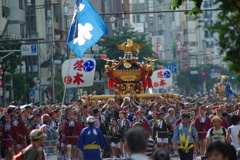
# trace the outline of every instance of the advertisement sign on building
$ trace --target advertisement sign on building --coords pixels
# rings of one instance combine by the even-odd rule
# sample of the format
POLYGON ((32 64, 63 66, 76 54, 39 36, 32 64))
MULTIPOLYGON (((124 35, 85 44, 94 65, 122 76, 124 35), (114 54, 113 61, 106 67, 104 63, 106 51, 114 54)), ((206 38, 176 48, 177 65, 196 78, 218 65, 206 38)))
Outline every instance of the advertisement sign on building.
POLYGON ((188 46, 187 45, 183 45, 183 49, 182 60, 182 66, 183 70, 187 70, 189 67, 189 61, 188 46))

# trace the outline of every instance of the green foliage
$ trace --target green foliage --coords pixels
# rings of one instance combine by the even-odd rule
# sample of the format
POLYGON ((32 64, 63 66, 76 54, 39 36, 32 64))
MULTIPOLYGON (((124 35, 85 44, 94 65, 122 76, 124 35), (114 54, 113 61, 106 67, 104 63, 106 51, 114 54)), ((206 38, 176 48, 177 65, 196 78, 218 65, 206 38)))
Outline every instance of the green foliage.
MULTIPOLYGON (((191 15, 195 15, 201 12, 201 9, 200 8, 203 1, 204 0, 190 0, 188 1, 192 2, 196 5, 195 6, 189 13, 191 15)), ((172 0, 173 1, 169 4, 169 8, 173 8, 174 9, 178 8, 182 5, 187 1, 189 0, 172 0)))
MULTIPOLYGON (((240 1, 238 0, 216 0, 213 2, 219 4, 220 13, 218 15, 218 19, 216 23, 209 29, 213 32, 215 32, 219 34, 219 44, 222 49, 220 53, 226 53, 226 55, 224 59, 224 61, 230 61, 231 63, 229 69, 234 72, 238 74, 237 80, 240 81, 240 37, 240 1)), ((192 11, 195 15, 200 13, 201 11, 201 4, 204 0, 190 0, 195 2, 195 6, 192 11)), ((175 7, 173 8, 177 8, 184 3, 185 0, 173 0, 169 5, 175 7)))
POLYGON ((63 97, 64 87, 63 80, 62 79, 62 75, 58 75, 56 76, 55 77, 55 92, 56 90, 55 95, 55 99, 59 102, 61 102, 63 97))
POLYGON ((28 90, 28 86, 26 82, 26 76, 22 74, 14 74, 13 76, 13 80, 14 96, 14 100, 17 102, 21 100, 21 99, 25 99, 26 98, 27 90, 28 90))
POLYGON ((136 43, 142 43, 145 45, 139 50, 140 52, 138 57, 141 62, 143 59, 143 57, 156 57, 156 55, 154 51, 152 49, 152 45, 151 43, 147 43, 144 39, 144 37, 140 37, 135 31, 131 31, 129 28, 123 27, 124 28, 120 28, 118 32, 115 31, 115 36, 111 37, 107 36, 103 37, 101 41, 98 42, 98 45, 102 48, 100 52, 100 54, 107 54, 107 57, 111 59, 118 59, 118 57, 123 57, 124 53, 116 47, 117 44, 121 44, 127 41, 127 39, 133 39, 133 42, 136 43))
POLYGON ((83 88, 83 92, 85 92, 85 91, 89 94, 93 94, 94 91, 96 91, 96 95, 100 95, 104 94, 104 87, 102 82, 95 82, 94 81, 93 86, 89 87, 85 87, 83 88))
MULTIPOLYGON (((30 74, 13 74, 12 79, 13 77, 13 81, 14 97, 14 101, 18 102, 21 101, 23 103, 27 103, 26 98, 27 100, 27 95, 28 95, 32 88, 34 88, 35 84, 34 79, 33 81, 34 76, 30 74)), ((6 75, 5 78, 5 80, 9 80, 10 82, 10 75, 6 75)))
MULTIPOLYGON (((25 74, 16 74, 16 70, 19 65, 21 65, 21 63, 23 59, 20 52, 14 52, 2 60, 2 64, 1 62, 3 72, 3 76, 2 76, 4 84, 10 84, 11 80, 11 74, 12 76, 13 80, 14 96, 14 100, 16 101, 20 101, 21 99, 24 103, 27 98, 27 95, 30 91, 35 85, 35 83, 33 80, 33 75, 29 74, 31 73, 25 74)), ((20 43, 19 45, 15 45, 20 42, 14 41, 6 41, 5 44, 7 43, 8 45, 1 46, 0 49, 1 50, 20 50, 20 43)), ((0 57, 3 57, 9 53, 9 51, 4 52, 0 53, 0 57)), ((0 37, 1 40, 5 39, 5 38, 4 37, 0 37)), ((8 88, 10 89, 8 85, 6 88, 8 88)), ((6 40, 10 40, 8 39, 6 39, 6 40)))
MULTIPOLYGON (((6 71, 12 74, 14 74, 16 70, 18 65, 20 65, 22 60, 21 53, 19 52, 15 52, 13 53, 2 60, 2 68, 4 73, 6 71)), ((5 42, 3 43, 8 43, 8 45, 1 46, 0 49, 1 50, 20 50, 20 45, 16 45, 13 43, 20 43, 18 42, 15 41, 11 42, 5 42), (15 45, 12 45, 13 44, 15 45)), ((0 57, 2 57, 8 54, 9 52, 8 51, 0 53, 0 57)), ((5 38, 1 37, 0 38, 2 40, 5 38)), ((8 38, 7 40, 9 40, 8 38)))

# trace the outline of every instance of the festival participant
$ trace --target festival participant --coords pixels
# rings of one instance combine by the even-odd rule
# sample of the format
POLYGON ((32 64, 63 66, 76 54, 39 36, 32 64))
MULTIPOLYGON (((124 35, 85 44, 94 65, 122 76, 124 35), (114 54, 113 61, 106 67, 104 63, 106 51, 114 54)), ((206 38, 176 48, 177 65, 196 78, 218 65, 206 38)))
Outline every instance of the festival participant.
MULTIPOLYGON (((182 122, 182 116, 184 114, 188 114, 191 118, 190 114, 191 113, 185 110, 181 110, 180 112, 180 116, 181 118, 177 119, 175 123, 174 128, 182 122)), ((191 123, 191 122, 192 121, 188 122, 191 123)))
POLYGON ((127 112, 123 110, 119 112, 119 118, 121 118, 117 120, 118 122, 119 127, 120 125, 121 131, 121 150, 123 157, 124 160, 126 158, 124 157, 129 157, 128 155, 129 153, 127 149, 125 141, 126 141, 126 133, 129 128, 130 128, 131 124, 131 123, 127 118, 127 112))
POLYGON ((14 156, 13 160, 17 160, 18 159, 22 156, 22 159, 25 160, 37 160, 39 159, 38 155, 37 148, 42 145, 43 141, 44 135, 41 130, 37 129, 35 129, 30 132, 30 136, 29 139, 31 140, 31 144, 28 146, 18 154, 15 156, 14 156))
POLYGON ((45 158, 47 160, 57 160, 57 147, 56 147, 60 134, 59 136, 59 131, 61 128, 62 123, 58 123, 58 128, 56 131, 51 125, 51 120, 49 115, 47 114, 43 114, 41 118, 43 124, 40 128, 41 131, 45 134, 46 134, 46 138, 45 138, 43 143, 43 147, 45 158))
POLYGON ((190 115, 188 114, 182 114, 182 122, 178 125, 176 127, 172 140, 173 140, 173 144, 174 150, 178 150, 180 157, 181 160, 193 160, 193 154, 196 155, 197 155, 198 151, 198 138, 196 128, 191 124, 190 123, 190 115))
POLYGON ((134 120, 134 113, 132 113, 130 112, 130 108, 126 106, 122 108, 124 109, 123 110, 127 113, 127 119, 131 122, 135 121, 134 120))
POLYGON ((94 108, 92 109, 93 113, 93 118, 94 116, 95 120, 94 126, 100 128, 101 124, 101 118, 99 113, 99 109, 98 108, 94 108))
POLYGON ((39 114, 37 114, 35 118, 35 127, 36 129, 40 129, 40 128, 42 124, 41 119, 41 115, 39 114))
POLYGON ((238 115, 233 115, 232 114, 231 119, 232 126, 229 127, 227 132, 227 136, 226 140, 234 146, 236 150, 240 148, 238 141, 238 134, 240 130, 240 116, 238 115))
POLYGON ((69 117, 69 122, 65 122, 63 132, 63 136, 65 144, 67 148, 67 155, 66 160, 76 159, 78 158, 76 152, 76 147, 75 147, 77 143, 78 139, 79 136, 81 132, 83 127, 82 126, 80 122, 76 121, 76 117, 75 117, 74 113, 71 113, 69 117))
POLYGON ((150 129, 150 134, 152 138, 155 138, 154 127, 155 122, 158 120, 158 116, 159 112, 155 111, 154 111, 150 114, 152 114, 151 117, 152 115, 152 120, 151 118, 148 122, 150 129))
POLYGON ((103 109, 115 108, 117 110, 121 109, 120 108, 118 104, 117 104, 113 98, 109 98, 111 99, 108 99, 107 104, 106 102, 102 108, 103 109))
POLYGON ((154 105, 155 105, 157 109, 161 109, 159 108, 164 105, 164 100, 162 96, 159 96, 155 98, 154 105))
POLYGON ((226 142, 217 141, 213 143, 211 143, 207 148, 206 156, 207 154, 207 160, 237 160, 236 151, 233 146, 226 142))
MULTIPOLYGON (((221 126, 225 128, 228 128, 228 125, 226 119, 225 120, 222 116, 222 112, 220 108, 216 108, 218 109, 215 109, 216 116, 219 116, 221 119, 221 126)), ((211 124, 211 127, 213 127, 213 124, 211 124)))
POLYGON ((121 103, 121 108, 126 107, 128 107, 130 111, 129 113, 132 114, 134 114, 135 108, 138 106, 132 101, 131 100, 129 97, 125 97, 123 100, 122 105, 121 103))
POLYGON ((168 149, 168 125, 164 119, 165 114, 162 112, 160 112, 159 115, 159 119, 155 122, 154 126, 154 130, 156 137, 153 138, 156 138, 157 143, 157 147, 159 148, 163 148, 168 149))
POLYGON ((207 132, 210 128, 211 126, 211 122, 210 118, 206 117, 205 112, 205 108, 206 107, 203 106, 199 107, 199 113, 200 115, 195 119, 194 124, 195 127, 198 133, 200 148, 201 155, 202 154, 204 154, 206 147, 206 143, 205 141, 207 132))
POLYGON ((116 119, 111 119, 111 124, 108 128, 108 135, 110 139, 110 143, 112 154, 112 159, 116 159, 117 158, 118 150, 122 149, 121 148, 121 142, 120 144, 121 138, 121 128, 118 124, 116 119))
POLYGON ((190 113, 191 117, 190 118, 190 122, 193 123, 194 122, 196 118, 197 112, 195 108, 191 108, 193 109, 190 109, 190 113))
POLYGON ((181 117, 181 110, 185 109, 184 108, 184 104, 182 103, 178 103, 176 109, 176 113, 175 114, 177 119, 180 119, 181 117))
POLYGON ((171 158, 170 158, 167 150, 161 149, 159 149, 154 152, 152 158, 153 156, 152 160, 163 160, 161 159, 167 160, 171 160, 171 158))
MULTIPOLYGON (((207 133, 206 139, 207 139, 206 143, 206 147, 211 143, 218 141, 225 142, 226 140, 226 135, 227 131, 226 128, 222 127, 221 125, 222 119, 218 116, 214 116, 211 120, 213 124, 214 127, 210 128, 207 133)), ((206 151, 205 154, 206 156, 206 151)))
MULTIPOLYGON (((168 137, 168 142, 170 143, 168 143, 170 147, 171 150, 172 146, 172 140, 171 140, 173 136, 174 129, 174 125, 177 119, 175 115, 175 108, 174 110, 173 106, 172 104, 171 108, 168 109, 168 115, 164 117, 164 120, 166 120, 166 122, 168 125, 169 132, 168 137)), ((173 153, 172 155, 174 155, 173 153)))
POLYGON ((136 127, 130 128, 127 132, 127 144, 131 154, 130 157, 131 160, 148 160, 149 158, 145 153, 147 148, 148 138, 148 134, 144 128, 139 126, 134 126, 136 127))
POLYGON ((65 113, 66 114, 62 115, 62 119, 65 124, 66 121, 70 121, 69 120, 68 118, 72 111, 72 107, 68 107, 66 108, 65 109, 65 113))
POLYGON ((169 125, 173 126, 175 123, 177 119, 176 120, 175 112, 174 108, 169 108, 168 111, 168 116, 167 114, 164 118, 169 125))
POLYGON ((49 115, 51 119, 51 123, 50 123, 52 127, 56 130, 58 127, 57 114, 57 113, 53 111, 54 112, 50 112, 49 115))
POLYGON ((22 119, 24 122, 27 129, 30 127, 30 123, 29 120, 31 115, 32 109, 30 106, 26 106, 23 108, 22 115, 22 119))
POLYGON ((7 160, 11 160, 12 159, 14 154, 13 145, 17 140, 17 138, 18 138, 16 133, 17 133, 16 129, 11 123, 11 115, 7 114, 4 115, 5 119, 5 124, 2 126, 1 131, 1 135, 2 141, 1 146, 3 149, 5 153, 6 158, 7 160))
POLYGON ((153 112, 157 112, 157 106, 155 104, 151 104, 149 108, 147 119, 150 120, 152 119, 153 112))
POLYGON ((142 124, 143 126, 150 135, 150 128, 147 121, 144 119, 143 120, 144 114, 142 111, 136 111, 135 114, 135 119, 131 124, 131 128, 133 124, 137 122, 143 123, 142 124))
POLYGON ((28 131, 26 127, 25 126, 24 122, 20 119, 19 118, 19 114, 20 110, 16 110, 13 112, 12 119, 12 123, 15 128, 16 128, 17 140, 17 150, 15 150, 15 154, 17 154, 20 150, 21 152, 22 148, 26 147, 26 137, 28 133, 28 131))
POLYGON ((118 113, 115 108, 111 108, 110 111, 109 115, 108 116, 104 114, 106 117, 106 126, 109 126, 111 123, 111 119, 118 119, 118 113))
POLYGON ((100 148, 102 149, 106 148, 108 144, 107 144, 106 140, 103 135, 100 129, 93 126, 95 121, 93 116, 89 116, 87 119, 87 122, 89 126, 83 129, 78 140, 77 147, 83 151, 84 160, 100 160, 100 148))

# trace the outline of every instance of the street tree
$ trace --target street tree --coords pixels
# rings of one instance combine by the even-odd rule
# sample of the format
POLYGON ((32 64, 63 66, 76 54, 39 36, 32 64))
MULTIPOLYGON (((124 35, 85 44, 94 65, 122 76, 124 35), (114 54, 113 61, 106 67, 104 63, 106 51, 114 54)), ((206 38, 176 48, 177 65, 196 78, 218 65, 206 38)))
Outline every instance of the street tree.
MULTIPOLYGON (((220 54, 226 53, 226 55, 223 61, 227 61, 231 62, 229 69, 234 72, 238 74, 237 80, 240 81, 240 37, 240 1, 238 0, 213 0, 213 3, 218 4, 219 4, 219 13, 217 16, 217 20, 213 25, 213 26, 209 28, 213 33, 215 32, 219 34, 219 45, 221 48, 220 54)), ((193 2, 195 6, 194 7, 191 13, 195 15, 197 15, 201 13, 202 12, 201 7, 203 0, 189 0, 189 1, 193 2)), ((187 1, 187 0, 172 0, 172 1, 169 5, 173 8, 177 8, 187 1)))
MULTIPOLYGON (((18 65, 19 66, 21 66, 21 62, 23 61, 23 57, 22 57, 20 52, 15 52, 11 54, 3 59, 1 63, 3 74, 2 73, 3 85, 4 85, 8 83, 9 84, 11 80, 11 76, 13 81, 14 95, 15 95, 14 99, 11 98, 11 100, 14 100, 26 99, 28 94, 33 86, 34 86, 33 77, 30 73, 23 74, 19 73, 16 73, 18 65), (20 92, 21 90, 21 94, 20 92)), ((9 50, 20 50, 21 45, 20 44, 18 41, 9 41, 9 39, 2 36, 1 35, 0 40, 5 40, 6 38, 6 41, 1 41, 5 44, 1 46, 1 42, 0 45, 0 50, 5 51, 7 52, 0 52, 0 58, 3 57, 9 53, 8 49, 9 50)), ((2 101, 4 105, 4 96, 2 96, 2 101)), ((4 89, 3 91, 4 95, 6 92, 4 89)), ((8 85, 6 88, 10 88, 8 85)))

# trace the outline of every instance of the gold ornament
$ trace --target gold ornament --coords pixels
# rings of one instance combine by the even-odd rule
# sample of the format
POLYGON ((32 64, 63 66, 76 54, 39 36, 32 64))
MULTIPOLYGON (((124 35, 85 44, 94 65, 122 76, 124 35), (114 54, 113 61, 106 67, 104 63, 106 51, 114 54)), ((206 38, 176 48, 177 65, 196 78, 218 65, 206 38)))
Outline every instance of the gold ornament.
POLYGON ((125 62, 124 65, 124 67, 128 69, 129 68, 131 68, 132 64, 128 62, 125 62))

